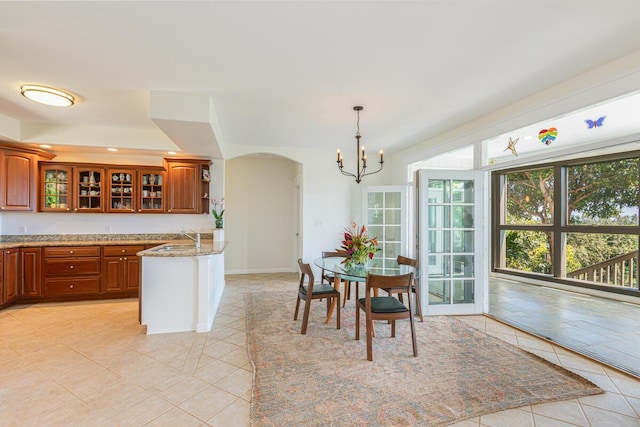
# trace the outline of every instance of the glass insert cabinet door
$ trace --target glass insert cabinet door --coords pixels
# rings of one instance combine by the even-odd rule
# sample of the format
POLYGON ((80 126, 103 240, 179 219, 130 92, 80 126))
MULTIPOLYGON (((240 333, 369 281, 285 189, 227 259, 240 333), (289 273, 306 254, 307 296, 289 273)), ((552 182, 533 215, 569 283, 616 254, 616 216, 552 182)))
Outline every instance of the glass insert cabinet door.
POLYGON ((41 169, 41 178, 43 191, 41 193, 41 207, 43 211, 70 211, 72 207, 72 199, 71 195, 72 187, 72 168, 61 166, 46 166, 41 169))
POLYGON ((75 187, 76 201, 74 211, 83 212, 104 212, 102 184, 104 175, 104 170, 99 168, 91 169, 79 168, 75 170, 75 187))
POLYGON ((139 173, 139 197, 138 212, 163 212, 165 207, 164 204, 164 191, 163 191, 165 179, 163 172, 154 170, 153 171, 145 170, 141 170, 139 173))
POLYGON ((369 237, 376 237, 379 243, 379 251, 375 254, 374 258, 381 260, 382 269, 397 269, 396 260, 398 255, 411 256, 407 251, 406 225, 407 211, 407 188, 403 186, 374 186, 365 188, 364 193, 364 203, 365 209, 363 222, 367 227, 369 237))
POLYGON ((418 236, 421 270, 421 298, 425 314, 478 314, 483 312, 486 298, 487 280, 484 267, 486 250, 482 247, 488 242, 483 236, 484 231, 483 209, 486 191, 484 187, 481 173, 473 171, 423 171, 418 172, 419 178, 416 194, 416 201, 419 213, 418 236))

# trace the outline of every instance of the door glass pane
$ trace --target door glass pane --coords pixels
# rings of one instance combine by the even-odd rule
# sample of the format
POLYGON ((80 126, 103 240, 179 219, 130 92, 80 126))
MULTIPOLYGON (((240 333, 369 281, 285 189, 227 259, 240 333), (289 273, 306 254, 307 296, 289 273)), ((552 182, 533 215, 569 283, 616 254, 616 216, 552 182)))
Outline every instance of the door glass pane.
POLYGON ((452 203, 474 203, 474 185, 473 181, 467 180, 462 181, 452 180, 452 203))
POLYGON ((384 233, 384 227, 382 226, 376 225, 372 225, 367 227, 369 237, 373 238, 377 238, 379 241, 383 239, 384 233))
POLYGON ((389 208, 400 209, 401 207, 401 193, 399 192, 389 192, 385 193, 385 208, 389 208))
POLYGON ((368 204, 368 208, 374 208, 378 209, 383 207, 384 206, 383 202, 384 198, 383 200, 384 193, 380 192, 369 192, 367 196, 368 204))
POLYGON ((451 299, 450 296, 450 282, 446 280, 429 280, 428 292, 429 298, 429 305, 450 304, 451 299))
POLYGON ((473 219, 473 214, 474 206, 453 206, 452 211, 453 215, 452 216, 453 228, 472 228, 474 220, 473 219))
POLYGON ((474 303, 474 280, 453 280, 453 304, 474 303))
POLYGON ((400 243, 385 243, 384 245, 385 257, 388 258, 397 258, 398 255, 400 255, 400 243))
POLYGON ((474 231, 463 231, 455 230, 452 231, 453 235, 453 252, 458 253, 463 252, 474 253, 474 231))
POLYGON ((386 241, 395 241, 400 242, 401 240, 401 227, 399 226, 387 226, 385 230, 385 234, 384 236, 386 241))
POLYGON ((474 259, 473 255, 453 255, 453 275, 456 276, 473 277, 474 273, 474 265, 473 261, 474 259))
POLYGON ((369 210, 368 211, 368 223, 371 224, 383 224, 384 222, 384 217, 383 210, 381 209, 371 209, 369 210))
POLYGON ((449 277, 450 267, 450 256, 446 255, 429 255, 429 261, 428 272, 429 278, 438 278, 449 277))
POLYGON ((450 228, 450 206, 436 206, 430 205, 428 208, 428 228, 450 228))
POLYGON ((402 218, 401 214, 401 210, 395 209, 393 210, 386 210, 385 221, 386 224, 400 225, 401 223, 402 218))
POLYGON ((450 246, 450 231, 446 230, 429 230, 429 253, 448 253, 451 251, 450 246))
POLYGON ((450 203, 450 180, 429 180, 428 189, 428 203, 450 203))

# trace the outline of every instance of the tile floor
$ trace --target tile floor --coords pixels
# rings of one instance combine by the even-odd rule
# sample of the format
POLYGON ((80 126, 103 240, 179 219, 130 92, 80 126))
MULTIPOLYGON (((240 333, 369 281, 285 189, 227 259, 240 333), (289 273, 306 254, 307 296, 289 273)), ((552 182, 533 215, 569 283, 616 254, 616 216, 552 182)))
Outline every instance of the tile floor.
MULTIPOLYGON (((137 323, 137 300, 45 304, 17 306, 0 312, 0 426, 248 426, 252 368, 246 352, 244 293, 296 288, 296 274, 227 275, 227 285, 213 331, 205 334, 185 333, 145 336, 143 327, 137 323)), ((456 424, 457 427, 543 426, 640 426, 640 380, 631 377, 483 316, 470 316, 462 318, 472 325, 565 367, 593 381, 607 392, 602 395, 520 408, 480 417, 456 424)))
POLYGON ((521 329, 556 342, 563 346, 640 377, 640 305, 542 286, 533 285, 511 280, 492 278, 490 284, 489 315, 521 329))

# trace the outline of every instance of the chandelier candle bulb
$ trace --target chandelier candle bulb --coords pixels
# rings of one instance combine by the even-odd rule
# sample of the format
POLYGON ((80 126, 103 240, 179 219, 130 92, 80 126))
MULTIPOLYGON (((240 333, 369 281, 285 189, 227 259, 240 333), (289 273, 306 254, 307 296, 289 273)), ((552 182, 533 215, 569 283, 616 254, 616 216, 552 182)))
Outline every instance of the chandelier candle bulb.
POLYGON ((383 161, 383 150, 380 150, 380 162, 382 165, 383 161))

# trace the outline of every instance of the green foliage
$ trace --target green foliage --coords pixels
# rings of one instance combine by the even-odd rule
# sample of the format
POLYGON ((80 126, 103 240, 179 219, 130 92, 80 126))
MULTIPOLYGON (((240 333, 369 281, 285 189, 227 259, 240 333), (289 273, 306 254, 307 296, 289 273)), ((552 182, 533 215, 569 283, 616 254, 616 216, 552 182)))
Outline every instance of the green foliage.
MULTIPOLYGON (((638 226, 639 166, 638 158, 612 161, 566 167, 568 187, 567 216, 575 225, 586 224, 591 226, 618 225, 638 226), (628 215, 628 208, 636 213, 628 215)), ((553 167, 507 174, 506 188, 507 194, 506 219, 509 224, 553 224, 554 202, 553 197, 555 180, 553 167)), ((565 256, 567 272, 575 271, 638 249, 638 236, 624 234, 568 233, 565 256)), ((552 234, 540 231, 512 231, 506 233, 507 267, 525 271, 549 274, 552 270, 553 248, 552 234)))

